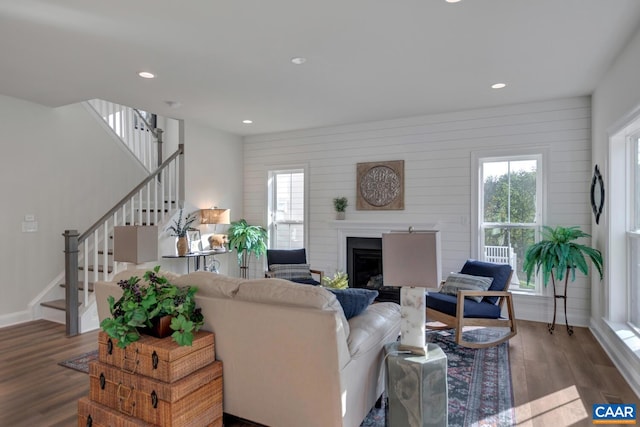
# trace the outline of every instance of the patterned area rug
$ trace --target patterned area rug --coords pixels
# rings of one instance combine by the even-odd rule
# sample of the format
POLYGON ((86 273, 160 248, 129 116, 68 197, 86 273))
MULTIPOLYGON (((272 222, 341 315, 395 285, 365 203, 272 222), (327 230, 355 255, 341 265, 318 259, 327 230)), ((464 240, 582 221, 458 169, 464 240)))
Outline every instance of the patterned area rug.
POLYGON ((59 365, 76 370, 81 372, 88 373, 89 371, 89 363, 98 360, 98 350, 94 350, 89 352, 88 352, 64 361, 60 362, 59 361, 59 365))
MULTIPOLYGON (((505 427, 515 425, 515 416, 509 359, 508 343, 482 349, 474 349, 458 346, 454 341, 452 331, 426 333, 428 341, 439 345, 447 355, 448 373, 448 423, 449 427, 458 426, 505 427)), ((361 427, 384 427, 387 408, 385 404, 381 409, 373 408, 363 423, 361 427)), ((478 330, 465 332, 465 338, 470 340, 487 341, 504 332, 485 328, 478 330)))
MULTIPOLYGON (((448 371, 448 404, 449 408, 448 421, 450 427, 459 426, 505 427, 515 425, 515 413, 513 407, 513 396, 509 361, 508 342, 497 346, 481 349, 472 349, 458 346, 451 331, 442 332, 431 332, 427 334, 428 341, 439 345, 447 355, 448 371)), ((99 357, 96 350, 59 363, 62 366, 88 373, 88 364, 99 357)), ((387 406, 380 408, 373 408, 364 421, 361 427, 385 427, 387 406)), ((488 329, 482 329, 465 333, 465 339, 484 341, 502 332, 488 329)))

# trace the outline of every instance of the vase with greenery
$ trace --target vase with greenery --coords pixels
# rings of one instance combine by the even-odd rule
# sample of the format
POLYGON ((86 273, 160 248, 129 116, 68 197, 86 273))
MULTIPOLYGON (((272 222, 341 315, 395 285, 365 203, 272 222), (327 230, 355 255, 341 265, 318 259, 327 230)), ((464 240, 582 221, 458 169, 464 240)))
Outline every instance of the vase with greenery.
POLYGON ((250 255, 253 254, 258 258, 266 253, 267 247, 267 230, 261 226, 248 224, 244 218, 239 220, 231 223, 228 230, 228 244, 230 250, 236 249, 242 278, 248 278, 247 274, 250 255))
POLYGON ((170 236, 175 236, 178 238, 176 244, 178 256, 184 256, 189 250, 188 232, 196 229, 190 226, 197 218, 189 213, 183 220, 183 209, 181 208, 179 212, 178 219, 173 221, 173 225, 169 226, 166 230, 170 232, 170 236))
POLYGON ((181 287, 171 284, 167 278, 158 274, 160 266, 156 266, 152 271, 147 271, 143 276, 148 285, 140 284, 141 279, 136 276, 117 282, 124 292, 117 302, 113 296, 107 297, 112 317, 103 319, 100 326, 110 337, 118 340, 118 346, 123 348, 136 341, 140 338, 142 332, 152 329, 155 322, 162 318, 170 317, 170 324, 171 336, 175 342, 182 346, 188 346, 192 345, 194 334, 203 324, 204 319, 200 309, 196 308, 195 297, 198 288, 191 286, 181 287))
POLYGON ((341 271, 337 271, 333 277, 323 277, 322 280, 321 285, 328 288, 337 289, 344 289, 348 288, 348 275, 341 271))
POLYGON ((337 214, 336 215, 336 219, 337 219, 341 220, 345 218, 345 212, 346 208, 348 205, 348 199, 345 197, 337 197, 333 199, 334 208, 337 214))
POLYGON ((575 280, 576 268, 587 276, 589 268, 586 258, 589 258, 598 271, 601 281, 603 277, 603 259, 600 251, 592 247, 575 242, 578 238, 591 237, 577 226, 567 227, 558 226, 554 228, 543 226, 542 235, 542 240, 530 246, 526 251, 523 266, 528 282, 534 273, 542 273, 542 278, 545 288, 550 280, 553 286, 554 300, 554 311, 553 322, 547 327, 550 333, 554 331, 556 316, 556 302, 558 298, 564 299, 564 308, 567 330, 570 335, 574 332, 568 324, 566 313, 567 299, 567 287, 570 275, 571 281, 575 280), (564 295, 557 295, 556 290, 556 281, 564 281, 564 295))

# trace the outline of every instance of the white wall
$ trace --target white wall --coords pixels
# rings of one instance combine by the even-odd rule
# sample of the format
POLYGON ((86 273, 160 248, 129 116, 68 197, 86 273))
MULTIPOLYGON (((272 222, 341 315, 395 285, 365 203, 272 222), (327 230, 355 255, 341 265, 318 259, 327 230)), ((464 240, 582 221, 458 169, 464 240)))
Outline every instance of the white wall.
MULTIPOLYGON (((332 273, 341 262, 337 259, 338 245, 332 203, 333 197, 343 195, 348 198, 347 221, 357 221, 437 223, 442 232, 443 272, 457 271, 471 254, 471 155, 478 150, 538 146, 548 147, 551 156, 546 224, 579 225, 588 233, 591 227, 588 191, 591 165, 590 98, 583 97, 443 114, 249 137, 245 138, 244 175, 244 210, 246 219, 253 223, 266 225, 266 171, 273 166, 305 163, 309 165, 310 213, 309 260, 313 266, 332 273), (356 164, 363 161, 405 160, 405 209, 401 211, 356 211, 356 164)), ((588 280, 579 276, 569 289, 569 319, 575 325, 586 325, 590 314, 590 294, 588 280)), ((521 297, 516 302, 518 318, 548 321, 551 315, 550 298, 538 297, 521 297)))
MULTIPOLYGON (((611 195, 609 158, 608 154, 609 140, 608 132, 631 112, 640 106, 640 44, 640 32, 638 32, 626 46, 598 85, 593 95, 593 164, 599 165, 604 178, 606 195, 611 195)), ((634 353, 616 333, 602 317, 607 315, 607 302, 610 298, 626 300, 626 296, 619 297, 611 294, 610 284, 605 274, 605 281, 593 280, 592 287, 593 296, 591 328, 636 392, 640 395, 640 355, 634 353)), ((608 246, 610 219, 610 211, 624 209, 624 206, 613 206, 609 204, 610 198, 605 197, 606 203, 599 225, 594 225, 593 235, 596 247, 603 252, 605 269, 610 268, 612 261, 609 255, 608 246)), ((618 328, 618 334, 624 335, 623 331, 618 328)))
MULTIPOLYGON (((201 125, 191 121, 185 121, 185 163, 186 201, 198 209, 217 207, 230 209, 231 222, 241 218, 243 209, 243 171, 242 162, 243 150, 242 137, 201 125)), ((235 253, 215 256, 221 263, 220 273, 237 275, 237 265, 235 253)), ((216 233, 226 232, 227 226, 219 225, 215 227, 216 233)), ((206 231, 213 232, 213 226, 201 226, 203 235, 206 231)))
POLYGON ((2 148, 2 167, 0 171, 0 194, 3 200, 0 215, 2 230, 0 242, 0 265, 3 279, 0 284, 0 326, 29 319, 28 305, 64 268, 64 241, 62 235, 65 229, 78 229, 81 233, 143 178, 142 170, 130 166, 136 164, 124 150, 117 146, 84 106, 79 104, 53 109, 13 98, 0 96, 0 144, 2 148), (23 233, 20 228, 26 214, 34 215, 38 223, 38 231, 34 233, 23 233))

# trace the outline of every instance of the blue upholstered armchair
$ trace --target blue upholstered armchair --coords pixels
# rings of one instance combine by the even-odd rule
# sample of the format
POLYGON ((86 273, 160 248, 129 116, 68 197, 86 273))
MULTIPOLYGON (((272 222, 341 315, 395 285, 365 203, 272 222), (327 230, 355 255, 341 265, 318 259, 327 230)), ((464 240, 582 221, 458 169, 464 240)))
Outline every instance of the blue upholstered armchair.
POLYGON ((321 270, 311 269, 306 259, 306 250, 303 248, 291 250, 273 249, 267 250, 267 260, 268 270, 265 274, 265 277, 280 278, 296 282, 306 284, 317 285, 321 283, 324 274, 321 270), (314 274, 319 278, 316 281, 313 276, 314 274))
POLYGON ((516 335, 517 331, 511 292, 508 289, 513 271, 509 264, 497 264, 473 260, 468 260, 459 273, 452 273, 437 292, 430 292, 427 297, 427 329, 443 329, 456 328, 455 340, 459 345, 475 348, 493 346, 505 341, 516 335), (463 338, 463 330, 464 326, 485 327, 497 327, 508 328, 507 332, 495 339, 485 342, 468 341, 463 338), (507 319, 501 316, 502 306, 506 301, 507 319), (441 324, 433 324, 434 321, 441 324))

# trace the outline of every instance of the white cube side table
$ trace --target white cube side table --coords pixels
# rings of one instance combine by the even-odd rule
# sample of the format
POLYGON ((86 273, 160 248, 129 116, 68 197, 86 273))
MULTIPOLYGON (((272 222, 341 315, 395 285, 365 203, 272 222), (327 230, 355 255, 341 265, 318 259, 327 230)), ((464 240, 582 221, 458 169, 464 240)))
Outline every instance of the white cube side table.
POLYGON ((447 358, 443 350, 437 344, 427 343, 427 356, 421 355, 398 353, 398 342, 385 344, 386 364, 387 369, 386 384, 389 404, 387 426, 392 427, 426 427, 447 426, 448 420, 447 358))

